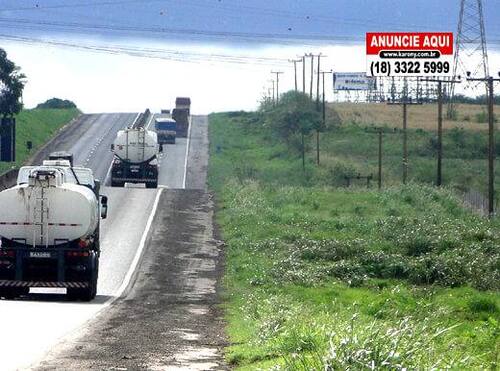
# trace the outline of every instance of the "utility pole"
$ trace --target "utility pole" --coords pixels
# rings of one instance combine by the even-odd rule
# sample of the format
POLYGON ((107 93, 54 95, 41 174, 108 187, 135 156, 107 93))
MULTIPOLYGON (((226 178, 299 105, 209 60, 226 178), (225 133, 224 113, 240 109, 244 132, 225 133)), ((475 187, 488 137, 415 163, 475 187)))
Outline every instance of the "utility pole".
MULTIPOLYGON (((467 81, 473 81, 486 82, 487 86, 488 116, 488 131, 489 135, 488 146, 488 214, 490 218, 494 216, 494 180, 495 144, 494 133, 495 135, 494 108, 494 82, 500 81, 500 78, 494 78, 491 76, 484 78, 471 78, 471 73, 467 71, 467 81)), ((498 75, 500 76, 500 71, 498 75)))
POLYGON ((392 131, 386 132, 385 131, 383 127, 378 127, 374 128, 374 133, 376 133, 378 138, 378 189, 381 190, 382 186, 382 175, 383 161, 382 163, 383 155, 383 139, 384 133, 388 134, 393 133, 392 131))
POLYGON ((310 86, 310 98, 311 100, 313 96, 313 92, 314 70, 314 57, 313 53, 310 54, 311 60, 311 69, 310 86))
POLYGON ((414 105, 421 104, 421 102, 415 102, 408 100, 406 96, 404 96, 402 101, 398 102, 389 102, 388 105, 402 105, 403 109, 403 174, 402 176, 403 184, 406 184, 408 175, 408 160, 407 137, 407 105, 414 105))
POLYGON ((378 189, 381 190, 382 186, 382 139, 383 129, 379 127, 378 134, 378 189))
POLYGON ((294 67, 294 80, 295 92, 299 91, 298 90, 297 72, 297 63, 303 62, 302 61, 302 59, 296 59, 298 60, 293 59, 288 61, 292 63, 293 63, 294 67))
POLYGON ((272 103, 274 107, 275 104, 275 81, 271 79, 271 80, 268 81, 272 83, 272 103))
POLYGON ((460 76, 458 80, 452 79, 453 80, 445 79, 426 79, 423 81, 430 82, 438 82, 438 132, 437 155, 437 167, 436 184, 439 188, 442 184, 442 125, 443 119, 442 115, 443 107, 443 83, 448 84, 461 83, 460 76))
POLYGON ((316 104, 318 111, 319 109, 319 105, 320 81, 320 60, 322 56, 320 52, 317 57, 318 57, 317 68, 317 89, 316 104))
POLYGON ((277 71, 273 71, 270 73, 275 74, 276 74, 276 105, 279 101, 279 75, 284 73, 285 72, 277 71))
POLYGON ((303 94, 305 94, 305 78, 306 74, 305 70, 306 66, 305 68, 306 63, 305 61, 306 55, 305 55, 303 56, 302 57, 303 73, 303 79, 302 86, 303 94))
MULTIPOLYGON (((321 72, 322 78, 322 129, 326 128, 326 110, 325 91, 325 74, 329 74, 334 72, 332 71, 320 71, 318 74, 318 77, 321 72)), ((320 155, 319 142, 320 144, 319 135, 319 130, 317 130, 317 144, 317 165, 321 164, 320 163, 320 155)), ((319 80, 318 82, 318 87, 319 85, 319 80)))

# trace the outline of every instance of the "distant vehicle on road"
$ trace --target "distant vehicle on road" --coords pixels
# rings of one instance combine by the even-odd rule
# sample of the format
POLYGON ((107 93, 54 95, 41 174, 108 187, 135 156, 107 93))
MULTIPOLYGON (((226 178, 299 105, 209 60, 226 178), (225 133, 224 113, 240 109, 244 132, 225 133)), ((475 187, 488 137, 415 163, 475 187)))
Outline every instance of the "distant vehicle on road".
POLYGON ((175 120, 168 118, 155 118, 155 130, 157 134, 158 142, 160 145, 165 144, 175 144, 176 140, 177 125, 175 120))
POLYGON ((100 220, 107 217, 107 196, 99 196, 99 181, 95 180, 91 169, 71 166, 70 160, 65 159, 45 160, 41 166, 25 166, 20 169, 16 186, 0 192, 0 210, 9 210, 0 216, 0 296, 12 298, 29 293, 29 287, 66 288, 69 298, 89 301, 96 297, 100 250, 99 242, 100 220))
POLYGON ((190 98, 186 97, 176 97, 176 108, 173 109, 172 114, 172 118, 176 121, 177 125, 177 137, 187 137, 189 125, 190 108, 191 102, 190 98))
POLYGON ((177 97, 176 99, 175 108, 178 109, 186 109, 188 114, 189 115, 190 115, 190 111, 191 101, 189 97, 177 97))
POLYGON ((171 114, 171 113, 170 109, 161 109, 161 114, 171 114))
POLYGON ((157 188, 158 182, 158 154, 162 148, 158 143, 157 134, 153 131, 141 128, 129 128, 118 131, 115 141, 111 146, 114 156, 111 171, 111 185, 114 187, 123 187, 126 182, 133 183, 144 183, 147 188, 157 188))

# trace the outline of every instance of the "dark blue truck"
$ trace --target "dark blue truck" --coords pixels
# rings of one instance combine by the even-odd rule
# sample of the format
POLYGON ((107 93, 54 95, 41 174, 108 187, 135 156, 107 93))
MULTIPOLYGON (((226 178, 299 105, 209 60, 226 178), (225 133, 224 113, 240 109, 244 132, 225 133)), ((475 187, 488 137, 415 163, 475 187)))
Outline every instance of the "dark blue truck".
POLYGON ((177 124, 175 120, 170 118, 155 118, 155 130, 157 134, 158 142, 160 144, 175 144, 176 140, 177 128, 177 124))

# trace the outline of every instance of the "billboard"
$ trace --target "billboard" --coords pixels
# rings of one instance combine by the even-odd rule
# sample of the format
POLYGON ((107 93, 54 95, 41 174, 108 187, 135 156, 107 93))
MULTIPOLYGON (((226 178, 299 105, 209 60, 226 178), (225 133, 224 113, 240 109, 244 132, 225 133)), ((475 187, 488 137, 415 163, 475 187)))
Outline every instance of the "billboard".
POLYGON ((0 122, 0 162, 15 162, 15 118, 2 118, 0 122))
POLYGON ((453 32, 368 32, 366 36, 366 75, 371 76, 401 77, 430 76, 453 76, 454 45, 453 44, 453 32))
POLYGON ((334 85, 334 90, 340 90, 344 91, 355 90, 369 90, 375 88, 375 81, 372 77, 367 77, 365 72, 358 72, 354 73, 333 73, 334 85))

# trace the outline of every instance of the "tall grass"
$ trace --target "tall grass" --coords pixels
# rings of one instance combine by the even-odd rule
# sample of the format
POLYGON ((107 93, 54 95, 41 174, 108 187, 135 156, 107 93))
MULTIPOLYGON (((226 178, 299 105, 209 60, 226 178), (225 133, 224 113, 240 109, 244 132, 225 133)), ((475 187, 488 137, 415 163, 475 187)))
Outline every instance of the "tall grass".
MULTIPOLYGON (((340 370, 349 369, 494 369, 499 365, 500 305, 500 260, 498 222, 485 220, 463 209, 452 188, 437 189, 429 185, 411 183, 406 186, 394 185, 381 191, 338 187, 333 184, 339 172, 359 171, 363 157, 372 144, 367 139, 354 146, 359 135, 374 138, 362 128, 354 127, 333 131, 331 140, 354 155, 342 162, 334 155, 336 170, 328 170, 328 163, 318 170, 310 161, 304 174, 296 153, 286 145, 268 137, 265 128, 258 126, 258 114, 214 114, 210 118, 211 154, 209 176, 210 187, 216 192, 219 206, 217 216, 227 248, 226 286, 228 330, 232 344, 227 349, 227 360, 240 369, 340 370)), ((456 140, 474 141, 456 134, 456 140)), ((418 133, 424 144, 427 133, 418 133)))

